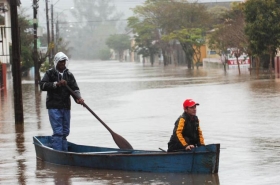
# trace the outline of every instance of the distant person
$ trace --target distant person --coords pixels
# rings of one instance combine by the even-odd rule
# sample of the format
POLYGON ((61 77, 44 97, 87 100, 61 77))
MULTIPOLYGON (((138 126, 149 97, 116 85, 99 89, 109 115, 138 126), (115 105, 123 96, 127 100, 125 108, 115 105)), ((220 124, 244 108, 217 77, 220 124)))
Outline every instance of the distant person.
POLYGON ((54 67, 46 72, 43 78, 40 83, 40 87, 42 91, 47 91, 46 106, 48 110, 49 118, 53 132, 52 139, 52 148, 56 150, 66 151, 68 150, 67 141, 66 137, 70 134, 70 111, 71 107, 70 92, 65 85, 67 85, 75 92, 78 98, 73 97, 78 104, 83 104, 84 100, 81 97, 80 93, 79 88, 73 75, 67 68, 69 61, 68 57, 62 52, 58 52, 54 58, 54 67))
POLYGON ((169 142, 168 143, 168 152, 170 152, 182 150, 190 150, 195 147, 198 146, 205 145, 204 143, 204 139, 199 124, 199 120, 197 116, 196 115, 196 108, 199 104, 194 101, 191 99, 186 99, 183 104, 184 113, 176 120, 172 135, 169 142))

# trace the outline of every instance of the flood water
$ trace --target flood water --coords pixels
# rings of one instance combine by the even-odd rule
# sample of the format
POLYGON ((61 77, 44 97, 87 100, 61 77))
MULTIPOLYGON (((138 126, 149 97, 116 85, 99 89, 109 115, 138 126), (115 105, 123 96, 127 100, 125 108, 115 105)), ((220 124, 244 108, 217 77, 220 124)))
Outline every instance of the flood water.
MULTIPOLYGON (((225 74, 222 69, 209 69, 189 70, 185 67, 172 66, 164 67, 160 65, 151 66, 138 63, 133 63, 113 61, 71 61, 69 67, 75 76, 86 104, 114 131, 125 138, 136 149, 158 150, 160 148, 167 149, 167 143, 171 135, 174 123, 178 116, 183 112, 182 103, 187 98, 192 98, 201 104, 197 110, 206 144, 217 143, 221 144, 219 173, 214 175, 198 175, 151 173, 99 170, 95 170, 87 168, 60 166, 46 163, 36 159, 35 151, 32 140, 32 136, 51 135, 52 133, 45 104, 46 92, 42 92, 35 87, 33 79, 23 79, 23 101, 25 122, 23 126, 14 124, 13 94, 12 79, 8 79, 8 89, 1 91, 0 114, 0 184, 59 185, 92 184, 186 184, 199 185, 203 184, 240 185, 275 185, 280 183, 280 138, 279 134, 280 126, 280 83, 271 78, 258 78, 250 75, 247 69, 242 69, 240 76, 237 69, 231 69, 225 74)), ((71 133, 67 140, 78 144, 111 147, 117 147, 111 135, 99 121, 86 109, 72 101, 71 133)))

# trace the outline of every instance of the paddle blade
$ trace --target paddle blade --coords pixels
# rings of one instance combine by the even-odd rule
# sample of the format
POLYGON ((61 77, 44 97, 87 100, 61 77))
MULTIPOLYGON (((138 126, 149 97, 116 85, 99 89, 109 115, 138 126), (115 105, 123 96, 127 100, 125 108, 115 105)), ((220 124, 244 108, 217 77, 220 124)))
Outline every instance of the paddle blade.
POLYGON ((117 145, 120 149, 133 149, 133 148, 128 141, 121 136, 113 132, 114 133, 111 133, 114 140, 117 145))

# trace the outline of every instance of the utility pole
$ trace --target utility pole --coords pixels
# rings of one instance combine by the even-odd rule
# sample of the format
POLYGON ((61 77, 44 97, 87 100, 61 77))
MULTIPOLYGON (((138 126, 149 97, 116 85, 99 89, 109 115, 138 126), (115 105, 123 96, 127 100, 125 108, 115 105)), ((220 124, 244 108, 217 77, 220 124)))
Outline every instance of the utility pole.
POLYGON ((45 0, 46 4, 46 16, 47 30, 47 34, 48 48, 49 49, 50 41, 50 37, 49 22, 49 18, 48 9, 49 11, 48 7, 49 9, 48 4, 48 0, 45 0))
MULTIPOLYGON (((58 52, 59 38, 59 22, 57 18, 56 25, 56 47, 54 48, 56 48, 55 52, 58 52)), ((57 17, 58 17, 58 16, 57 15, 57 17)))
POLYGON ((55 45, 54 40, 54 26, 53 11, 53 3, 51 6, 51 19, 52 33, 52 55, 51 59, 53 59, 54 55, 55 55, 54 50, 55 45))
POLYGON ((10 0, 10 7, 11 21, 12 41, 12 68, 13 82, 14 102, 15 123, 18 124, 23 124, 24 122, 23 110, 22 95, 21 73, 20 54, 19 30, 18 19, 17 4, 18 0, 10 0))
POLYGON ((34 75, 35 85, 38 85, 39 81, 39 76, 38 63, 38 59, 37 42, 37 30, 38 24, 37 17, 38 1, 40 0, 33 0, 33 26, 34 42, 33 53, 34 69, 34 75))

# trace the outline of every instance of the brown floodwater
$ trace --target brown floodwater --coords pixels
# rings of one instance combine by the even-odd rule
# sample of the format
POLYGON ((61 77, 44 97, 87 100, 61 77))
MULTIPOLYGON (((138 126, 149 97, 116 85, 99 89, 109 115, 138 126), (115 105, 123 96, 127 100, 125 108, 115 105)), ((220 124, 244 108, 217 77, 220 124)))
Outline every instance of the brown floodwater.
MULTIPOLYGON (((86 104, 114 131, 125 138, 136 149, 158 150, 158 148, 166 149, 176 119, 183 112, 182 103, 187 98, 192 98, 201 104, 197 110, 206 144, 215 143, 221 143, 220 164, 219 173, 214 175, 205 175, 150 173, 104 170, 54 165, 37 160, 33 144, 32 137, 52 134, 45 105, 46 92, 40 92, 39 88, 35 87, 33 78, 23 79, 22 89, 23 93, 24 125, 15 125, 14 119, 12 80, 9 76, 7 89, 1 91, 0 112, 0 184, 25 184, 32 185, 47 184, 64 185, 87 184, 190 184, 194 185, 209 184, 235 185, 264 184, 275 185, 280 183, 280 138, 279 134, 280 126, 280 83, 268 77, 257 78, 246 69, 242 69, 240 76, 237 69, 230 69, 226 74, 222 69, 204 68, 189 70, 185 67, 156 65, 152 67, 146 64, 111 61, 71 61, 69 67, 75 76, 86 104)), ((110 134, 101 123, 92 116, 86 109, 72 101, 71 130, 68 140, 77 144, 110 147, 117 147, 110 134)))

